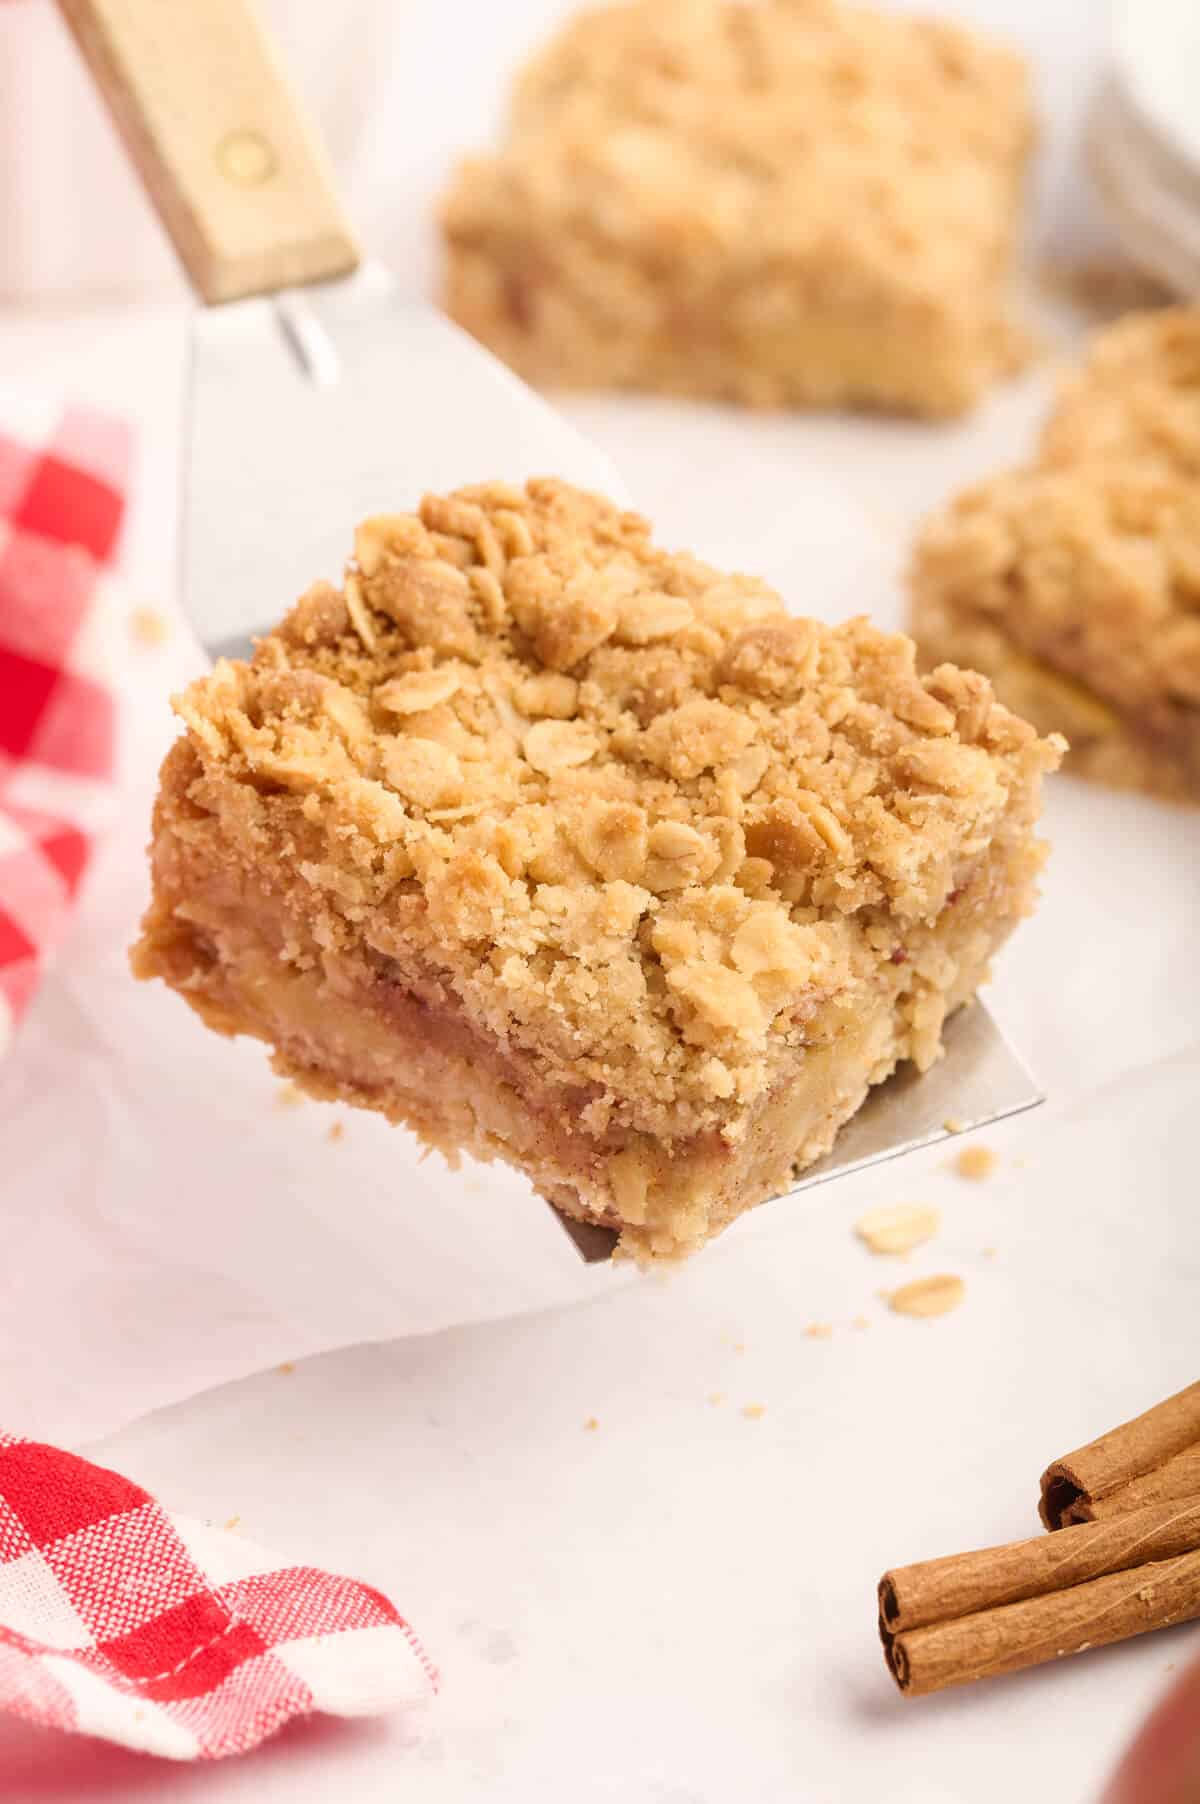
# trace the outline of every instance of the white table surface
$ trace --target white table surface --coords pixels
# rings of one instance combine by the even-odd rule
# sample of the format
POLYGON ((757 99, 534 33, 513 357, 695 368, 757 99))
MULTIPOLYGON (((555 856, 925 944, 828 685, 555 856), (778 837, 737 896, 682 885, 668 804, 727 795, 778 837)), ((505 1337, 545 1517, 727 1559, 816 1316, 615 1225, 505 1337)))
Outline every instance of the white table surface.
MULTIPOLYGON (((586 1306, 342 1351, 235 1383, 138 1422, 90 1449, 183 1510, 240 1521, 263 1545, 370 1579, 406 1611, 444 1671, 443 1696, 418 1719, 298 1726, 253 1758, 189 1771, 0 1723, 0 1797, 26 1801, 384 1801, 711 1804, 746 1798, 769 1804, 995 1804, 1019 1794, 1084 1804, 1171 1666, 1199 1648, 1195 1630, 1178 1630, 1043 1672, 911 1705, 895 1696, 874 1638, 873 1583, 886 1565, 1033 1532, 1036 1477, 1045 1461, 1197 1375, 1200 1236, 1187 1106, 1197 1076, 1195 987, 1174 979, 1191 955, 1186 909, 1162 901, 1200 873, 1196 822, 1179 812, 1058 782, 1048 812, 1057 847, 1042 908, 1002 961, 996 1007, 1052 1092, 1051 1110, 985 1136, 1003 1157, 995 1178, 966 1185, 934 1154, 815 1193, 796 1208, 765 1211, 676 1275, 624 1287, 586 1306), (945 1212, 941 1237, 902 1268, 869 1257, 850 1230, 870 1202, 932 1200, 945 1212), (956 1316, 928 1324, 891 1317, 876 1294, 883 1286, 935 1269, 962 1273, 969 1297, 956 1316), (1121 1074, 1178 1052, 1177 1064, 1129 1078, 1121 1074)), ((569 410, 611 453, 667 540, 686 543, 703 526, 706 550, 796 584, 795 550, 779 526, 790 470, 839 468, 849 446, 843 423, 750 419, 719 412, 593 398, 569 410)), ((184 320, 167 301, 138 313, 0 317, 0 371, 90 393, 138 418, 146 448, 128 553, 133 580, 152 594, 168 584, 184 320)), ((1037 379, 997 397, 980 425, 938 436, 886 425, 846 478, 898 528, 947 487, 1020 447, 1043 400, 1037 379)), ((1085 215, 1063 172, 1097 20, 1084 0, 1022 9, 1055 119, 1041 191, 1043 223, 1068 241, 1085 215)), ((475 16, 478 59, 514 10, 523 36, 555 6, 530 3, 475 16)), ((474 60, 458 80, 460 139, 493 82, 474 60)), ((819 597, 822 611, 856 606, 853 556, 844 595, 819 597)), ((447 114, 448 37, 445 66, 427 59, 447 114)), ((995 2, 962 9, 997 22, 1014 10, 995 2)), ((420 281, 419 237, 399 228, 420 281)))

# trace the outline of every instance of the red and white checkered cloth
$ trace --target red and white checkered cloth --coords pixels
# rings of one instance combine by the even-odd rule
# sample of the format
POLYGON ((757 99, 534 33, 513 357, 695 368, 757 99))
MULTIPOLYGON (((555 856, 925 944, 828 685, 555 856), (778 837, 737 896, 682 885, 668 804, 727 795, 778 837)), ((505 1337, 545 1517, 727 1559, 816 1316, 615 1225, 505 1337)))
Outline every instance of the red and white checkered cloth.
MULTIPOLYGON (((317 1710, 346 1715, 378 1713, 427 1694, 437 1685, 433 1669, 409 1627, 386 1598, 366 1585, 306 1567, 281 1566, 232 1531, 166 1513, 143 1489, 114 1473, 46 1445, 0 1434, 0 1707, 40 1724, 93 1735, 174 1759, 213 1758, 250 1749, 292 1717, 317 1710)), ((109 672, 119 602, 110 570, 124 515, 131 440, 123 424, 81 408, 53 409, 0 396, 0 1052, 61 933, 113 800, 116 708, 109 672)))
POLYGON ((59 939, 111 802, 115 748, 114 700, 106 668, 113 614, 112 560, 123 520, 132 439, 123 423, 83 408, 24 401, 0 394, 0 1054, 34 990, 48 955, 59 939))
POLYGON ((142 1488, 113 1472, 41 1443, 0 1434, 0 1706, 38 1724, 96 1736, 179 1761, 247 1752, 293 1717, 319 1711, 345 1716, 374 1714, 425 1698, 437 1689, 437 1675, 412 1631, 387 1599, 369 1586, 308 1567, 279 1565, 238 1535, 197 1520, 168 1515, 142 1488))

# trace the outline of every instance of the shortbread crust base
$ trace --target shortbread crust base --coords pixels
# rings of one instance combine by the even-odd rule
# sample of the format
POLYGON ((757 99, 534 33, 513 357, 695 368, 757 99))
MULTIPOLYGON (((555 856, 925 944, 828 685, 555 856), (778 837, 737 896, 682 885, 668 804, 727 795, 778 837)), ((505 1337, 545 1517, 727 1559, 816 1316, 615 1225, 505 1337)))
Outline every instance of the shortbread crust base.
POLYGON ((883 962, 864 995, 828 1004, 812 1021, 805 1048, 781 1062, 773 1085, 727 1136, 712 1132, 667 1143, 616 1123, 601 1137, 582 1133, 576 1125, 591 1093, 550 1087, 517 1048, 488 1039, 470 1022, 435 972, 420 982, 322 952, 267 888, 223 869, 204 874, 185 851, 177 868, 186 891, 172 907, 161 863, 159 900, 148 919, 135 968, 139 977, 164 977, 217 1032, 258 1037, 275 1047, 274 1068, 316 1098, 367 1107, 408 1126, 453 1165, 463 1149, 484 1162, 499 1158, 526 1169, 536 1189, 566 1215, 621 1230, 621 1251, 643 1260, 684 1256, 746 1210, 786 1189, 794 1176, 823 1156, 872 1088, 910 1057, 924 1068, 939 1055, 942 1023, 986 978, 989 959, 1019 918, 1041 855, 1037 847, 998 840, 935 926, 916 928, 906 963, 883 962))

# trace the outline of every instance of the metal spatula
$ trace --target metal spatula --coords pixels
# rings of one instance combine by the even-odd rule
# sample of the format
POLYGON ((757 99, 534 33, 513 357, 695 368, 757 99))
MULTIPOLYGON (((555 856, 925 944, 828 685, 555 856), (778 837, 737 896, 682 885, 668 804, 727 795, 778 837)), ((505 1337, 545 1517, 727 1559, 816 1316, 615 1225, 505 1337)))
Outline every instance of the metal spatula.
POLYGON ((487 353, 431 308, 404 301, 387 271, 362 257, 333 189, 326 158, 290 90, 267 37, 244 0, 61 0, 61 7, 201 302, 193 325, 190 418, 183 500, 183 600, 199 638, 211 652, 238 655, 317 577, 339 580, 353 524, 366 515, 415 503, 422 494, 506 474, 511 481, 549 472, 625 500, 611 464, 487 353))
MULTIPOLYGON (((211 653, 240 654, 316 577, 339 578, 354 522, 414 504, 422 494, 487 479, 553 474, 626 501, 623 485, 608 460, 488 354, 431 308, 402 300, 389 273, 361 256, 337 200, 326 161, 246 0, 58 0, 201 303, 193 325, 189 442, 185 448, 182 579, 185 605, 200 640, 211 653)), ((946 1059, 924 1079, 902 1075, 878 1091, 800 1188, 1031 1107, 1042 1098, 984 1010, 977 1005, 950 1025, 946 1059)), ((607 1257, 613 1235, 567 1224, 585 1258, 607 1257)))

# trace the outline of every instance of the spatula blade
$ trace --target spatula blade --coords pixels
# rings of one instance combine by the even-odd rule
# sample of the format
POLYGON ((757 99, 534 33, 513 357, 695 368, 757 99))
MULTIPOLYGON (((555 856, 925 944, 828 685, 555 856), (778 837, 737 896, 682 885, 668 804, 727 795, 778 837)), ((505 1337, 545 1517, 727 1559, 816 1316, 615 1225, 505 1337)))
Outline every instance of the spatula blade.
POLYGON ((499 477, 519 483, 531 475, 556 475, 623 501, 623 484, 609 461, 487 352, 430 307, 401 299, 388 273, 369 263, 353 276, 274 298, 258 298, 200 310, 195 321, 183 506, 182 595, 200 642, 213 654, 242 655, 252 635, 268 629, 315 579, 340 580, 354 523, 370 514, 411 508, 423 494, 499 477))

